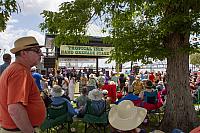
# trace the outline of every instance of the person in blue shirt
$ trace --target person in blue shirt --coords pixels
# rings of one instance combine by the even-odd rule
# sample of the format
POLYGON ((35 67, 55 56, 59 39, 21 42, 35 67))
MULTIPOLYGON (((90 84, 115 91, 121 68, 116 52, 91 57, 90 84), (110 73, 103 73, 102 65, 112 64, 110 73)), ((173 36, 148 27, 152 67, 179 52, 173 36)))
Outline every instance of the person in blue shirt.
POLYGON ((71 116, 78 115, 79 111, 79 109, 74 109, 70 101, 67 99, 61 96, 64 94, 64 90, 58 85, 54 85, 52 89, 51 90, 50 95, 51 93, 51 97, 52 103, 50 104, 55 105, 59 105, 63 103, 64 102, 66 102, 68 109, 68 111, 71 116))
POLYGON ((42 88, 41 84, 41 80, 44 81, 45 81, 47 80, 43 78, 41 74, 36 71, 37 69, 34 65, 31 69, 32 75, 35 80, 35 81, 40 92, 42 92, 44 88, 42 88))
POLYGON ((88 93, 88 97, 90 101, 91 99, 91 107, 93 111, 92 110, 91 114, 99 116, 100 115, 105 111, 106 106, 106 102, 103 98, 103 94, 102 91, 101 91, 98 89, 94 89, 92 90, 88 93))
POLYGON ((0 66, 0 76, 4 70, 10 65, 11 61, 11 55, 7 53, 3 55, 3 59, 4 63, 1 65, 0 66))

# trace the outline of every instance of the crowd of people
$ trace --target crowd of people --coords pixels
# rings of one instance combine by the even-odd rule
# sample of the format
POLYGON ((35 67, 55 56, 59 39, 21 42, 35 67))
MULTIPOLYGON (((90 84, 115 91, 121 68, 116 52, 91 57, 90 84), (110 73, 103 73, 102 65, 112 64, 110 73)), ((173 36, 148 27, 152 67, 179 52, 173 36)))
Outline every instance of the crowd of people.
MULTIPOLYGON (((138 72, 131 71, 130 74, 124 73, 119 73, 112 71, 110 75, 103 70, 95 74, 91 69, 86 70, 86 68, 78 70, 74 68, 67 70, 60 69, 50 72, 46 75, 41 75, 36 67, 39 63, 43 55, 40 49, 41 47, 34 37, 29 36, 17 39, 14 44, 14 48, 10 50, 16 57, 15 61, 10 65, 11 59, 10 53, 3 56, 4 64, 0 66, 0 121, 1 128, 0 133, 20 132, 27 133, 39 133, 39 128, 46 116, 46 108, 50 105, 58 105, 65 102, 67 105, 69 114, 73 117, 84 117, 86 110, 87 101, 90 101, 92 106, 94 115, 100 115, 104 111, 108 112, 108 118, 111 132, 114 133, 122 132, 141 133, 146 133, 145 129, 139 128, 140 125, 145 122, 148 110, 152 110, 157 109, 164 105, 164 101, 166 101, 167 88, 166 85, 166 73, 158 71, 158 72, 138 72), (117 100, 113 102, 112 100, 112 95, 109 95, 109 89, 104 89, 104 85, 113 85, 117 88, 115 93, 117 100), (79 90, 81 94, 77 97, 74 96, 76 82, 79 82, 79 90)), ((199 89, 200 81, 200 73, 192 74, 190 79, 191 93, 195 99, 199 89)), ((156 133, 158 130, 153 131, 156 133)))

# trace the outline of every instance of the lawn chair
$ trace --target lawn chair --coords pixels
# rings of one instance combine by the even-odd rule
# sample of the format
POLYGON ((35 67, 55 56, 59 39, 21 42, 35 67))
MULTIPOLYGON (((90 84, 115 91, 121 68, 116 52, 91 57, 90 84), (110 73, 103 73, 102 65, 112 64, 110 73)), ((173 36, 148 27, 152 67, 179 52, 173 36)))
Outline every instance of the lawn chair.
POLYGON ((88 100, 87 103, 86 108, 86 112, 84 116, 83 121, 85 124, 85 133, 86 133, 87 129, 91 127, 92 128, 95 130, 99 133, 103 132, 102 131, 102 126, 103 128, 104 133, 106 133, 106 127, 108 124, 108 113, 106 111, 106 100, 105 103, 105 108, 103 112, 101 112, 103 113, 97 116, 93 110, 91 104, 91 100, 88 100))
POLYGON ((143 107, 147 109, 148 110, 147 117, 148 117, 150 121, 152 121, 156 122, 156 125, 160 125, 162 117, 162 112, 163 112, 161 108, 163 104, 161 96, 159 92, 158 91, 154 91, 152 92, 144 92, 144 103, 143 107))
POLYGON ((73 122, 72 117, 68 112, 67 104, 64 102, 58 105, 50 105, 47 109, 47 116, 45 120, 41 126, 42 127, 40 127, 42 131, 48 130, 47 131, 47 133, 50 131, 50 132, 54 130, 56 130, 57 133, 61 126, 63 128, 66 123, 68 124, 68 132, 70 132, 70 124, 73 122))
POLYGON ((197 91, 197 107, 198 115, 200 115, 200 86, 197 91))

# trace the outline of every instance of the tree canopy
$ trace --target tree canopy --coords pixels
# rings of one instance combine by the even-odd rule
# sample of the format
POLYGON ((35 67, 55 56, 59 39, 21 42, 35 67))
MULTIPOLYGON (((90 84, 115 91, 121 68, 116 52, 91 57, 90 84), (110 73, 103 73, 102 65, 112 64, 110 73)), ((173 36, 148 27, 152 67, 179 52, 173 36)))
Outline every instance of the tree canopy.
MULTIPOLYGON (((167 37, 170 33, 177 32, 182 34, 199 33, 199 16, 198 0, 193 0, 189 1, 185 0, 156 0, 152 1, 132 0, 103 0, 99 1, 93 0, 78 0, 71 2, 65 2, 60 5, 59 12, 43 11, 42 15, 46 19, 40 26, 43 31, 48 31, 48 33, 55 34, 57 35, 55 41, 56 45, 61 45, 63 42, 68 43, 73 43, 79 40, 84 40, 88 24, 98 20, 102 25, 102 31, 109 31, 110 36, 104 39, 105 42, 113 44, 115 47, 115 51, 113 51, 113 59, 119 62, 123 63, 129 61, 134 61, 140 59, 144 61, 149 59, 149 57, 156 59, 164 59, 173 52, 166 48, 167 37)), ((184 50, 198 47, 195 45, 190 45, 190 48, 185 46, 184 50)), ((182 50, 182 48, 178 50, 182 50)))
POLYGON ((12 13, 20 11, 20 9, 18 5, 17 4, 16 0, 0 0, 0 32, 5 30, 6 29, 7 21, 9 20, 12 13))
POLYGON ((40 24, 41 30, 51 34, 56 34, 55 42, 57 46, 64 44, 74 43, 74 44, 85 40, 86 31, 89 24, 98 21, 98 23, 101 27, 103 31, 109 32, 109 36, 102 39, 107 43, 111 44, 115 47, 109 60, 114 60, 119 63, 131 61, 141 60, 147 63, 150 58, 155 60, 160 59, 161 60, 167 58, 167 80, 168 84, 167 104, 163 121, 162 122, 161 127, 164 131, 169 132, 174 128, 179 128, 188 133, 194 126, 197 118, 192 103, 192 98, 189 89, 189 53, 198 51, 198 43, 190 45, 189 38, 191 34, 199 34, 200 30, 200 15, 199 0, 76 0, 71 2, 65 2, 61 4, 58 12, 43 11, 44 22, 40 24))

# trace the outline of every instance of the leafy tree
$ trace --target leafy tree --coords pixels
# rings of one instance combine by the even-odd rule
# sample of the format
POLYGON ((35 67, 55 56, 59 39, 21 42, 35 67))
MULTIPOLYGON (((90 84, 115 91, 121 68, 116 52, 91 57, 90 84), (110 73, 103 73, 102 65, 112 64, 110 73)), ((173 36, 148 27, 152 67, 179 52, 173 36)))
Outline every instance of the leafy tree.
POLYGON ((190 63, 194 65, 199 66, 200 64, 200 53, 198 53, 190 55, 190 63))
POLYGON ((16 0, 0 0, 0 32, 5 30, 6 28, 6 24, 10 17, 12 13, 20 11, 19 7, 18 9, 19 5, 18 7, 16 0))
POLYGON ((76 1, 62 3, 59 8, 59 12, 43 11, 44 22, 40 24, 41 30, 52 34, 56 34, 55 43, 59 45, 67 43, 72 43, 85 40, 85 34, 89 23, 98 22, 101 26, 103 31, 108 31, 111 35, 103 39, 106 42, 111 44, 115 47, 109 60, 114 60, 120 63, 131 61, 141 60, 144 62, 148 62, 150 58, 155 60, 159 59, 161 60, 167 58, 167 75, 168 89, 166 109, 164 114, 164 118, 161 124, 160 128, 166 132, 170 132, 173 128, 179 128, 187 132, 193 128, 194 128, 197 121, 197 116, 192 102, 192 98, 189 89, 189 55, 190 51, 194 52, 198 46, 197 44, 189 45, 189 38, 190 34, 199 34, 200 28, 199 23, 200 13, 200 9, 198 6, 198 0, 74 0, 76 1))

